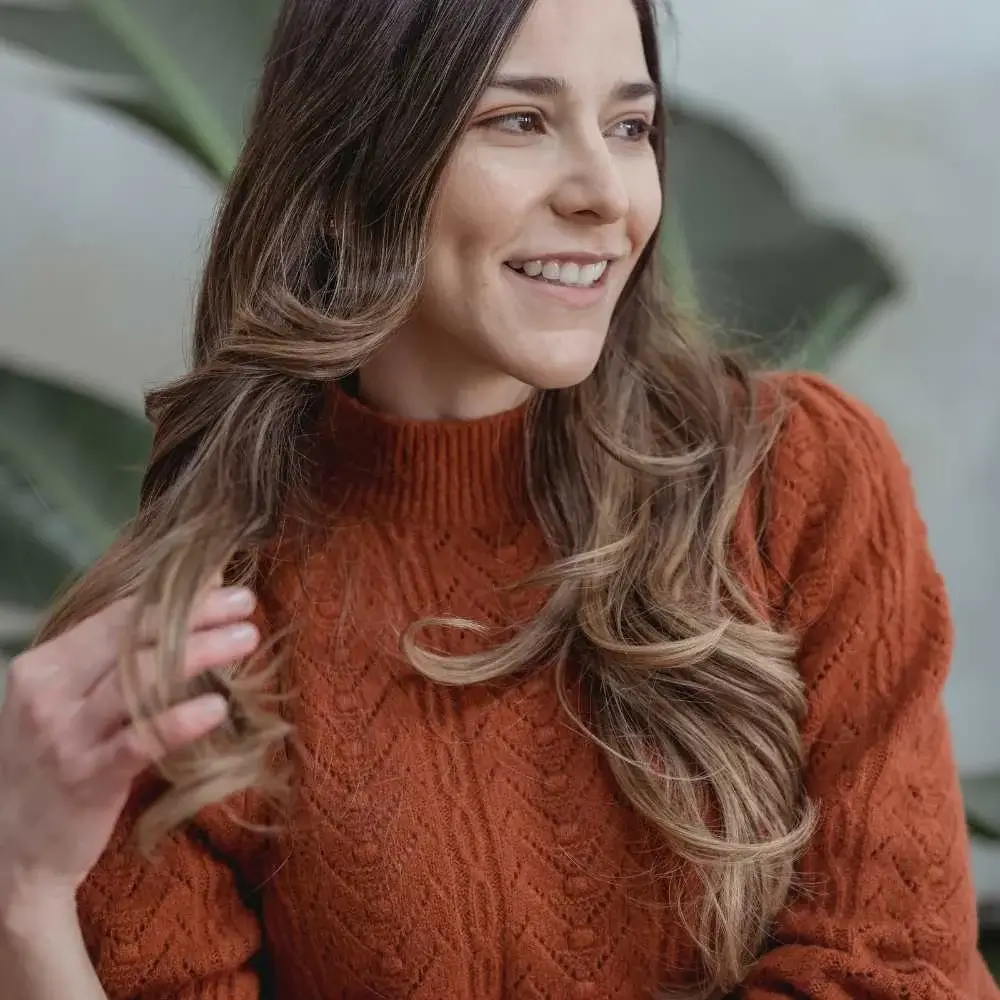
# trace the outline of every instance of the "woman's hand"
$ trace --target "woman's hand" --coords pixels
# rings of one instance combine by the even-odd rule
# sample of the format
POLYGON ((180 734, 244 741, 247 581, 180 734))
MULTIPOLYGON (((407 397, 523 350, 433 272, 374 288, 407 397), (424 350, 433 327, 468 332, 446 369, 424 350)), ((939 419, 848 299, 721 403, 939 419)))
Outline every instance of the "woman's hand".
MULTIPOLYGON (((107 845, 135 778, 159 756, 202 737, 226 718, 227 705, 216 693, 195 698, 170 708, 155 720, 163 744, 157 752, 141 739, 128 715, 118 668, 122 637, 133 607, 129 599, 113 605, 52 640, 21 655, 10 663, 4 703, 0 709, 0 914, 15 910, 40 910, 70 902, 107 845)), ((186 646, 186 671, 190 677, 253 653, 261 638, 247 618, 255 608, 253 594, 241 588, 216 588, 197 604, 186 646)), ((139 660, 152 656, 153 629, 143 629, 139 660)))

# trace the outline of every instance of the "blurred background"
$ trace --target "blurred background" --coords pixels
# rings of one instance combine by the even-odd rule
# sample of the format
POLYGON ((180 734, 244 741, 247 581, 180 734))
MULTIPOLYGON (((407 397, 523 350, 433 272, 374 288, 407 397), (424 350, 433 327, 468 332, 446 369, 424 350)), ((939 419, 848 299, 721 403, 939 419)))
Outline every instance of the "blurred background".
MULTIPOLYGON (((997 617, 1000 600, 1000 123, 1000 6, 992 0, 842 0, 838 5, 812 0, 673 0, 674 23, 663 43, 675 119, 671 137, 671 206, 663 244, 678 289, 741 343, 777 364, 816 367, 875 407, 888 420, 909 460, 936 556, 950 588, 959 638, 946 695, 975 838, 976 876, 989 929, 1000 894, 1000 852, 988 844, 1000 825, 1000 792, 990 773, 1000 767, 997 617)), ((130 511, 148 435, 138 415, 144 389, 181 371, 192 300, 219 190, 232 163, 275 0, 0 0, 0 648, 16 652, 57 586, 88 563, 130 511)))

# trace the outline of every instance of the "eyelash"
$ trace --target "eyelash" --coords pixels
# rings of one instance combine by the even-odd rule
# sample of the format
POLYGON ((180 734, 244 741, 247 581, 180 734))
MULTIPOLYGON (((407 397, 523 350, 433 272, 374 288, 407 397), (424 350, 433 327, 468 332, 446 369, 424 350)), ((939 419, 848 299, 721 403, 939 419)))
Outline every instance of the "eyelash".
MULTIPOLYGON (((529 119, 536 126, 540 128, 542 124, 542 117, 538 112, 524 111, 516 111, 495 117, 482 123, 487 126, 499 126, 506 122, 519 119, 529 119)), ((635 124, 640 126, 640 134, 625 138, 626 142, 637 143, 651 138, 655 132, 654 126, 642 118, 628 118, 616 123, 615 127, 626 124, 635 124)), ((518 130, 509 134, 527 135, 532 133, 525 131, 518 130)))

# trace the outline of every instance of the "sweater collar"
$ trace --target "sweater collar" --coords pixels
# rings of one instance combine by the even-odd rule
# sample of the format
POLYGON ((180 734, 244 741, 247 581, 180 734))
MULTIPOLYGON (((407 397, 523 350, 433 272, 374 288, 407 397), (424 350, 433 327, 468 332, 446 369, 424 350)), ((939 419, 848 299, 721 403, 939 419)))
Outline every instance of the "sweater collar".
POLYGON ((402 418, 369 407, 336 383, 328 391, 321 452, 324 478, 331 488, 331 499, 341 514, 376 520, 423 524, 484 526, 528 520, 530 509, 526 481, 526 419, 528 404, 494 415, 472 420, 419 420, 402 418))

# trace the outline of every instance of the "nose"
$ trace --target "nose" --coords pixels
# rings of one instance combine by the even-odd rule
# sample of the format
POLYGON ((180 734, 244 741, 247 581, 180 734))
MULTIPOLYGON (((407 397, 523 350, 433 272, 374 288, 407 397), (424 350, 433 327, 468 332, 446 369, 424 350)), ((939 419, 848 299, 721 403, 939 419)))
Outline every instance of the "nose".
POLYGON ((618 221, 627 214, 630 204, 629 194, 622 171, 604 137, 600 136, 586 143, 575 144, 565 150, 565 165, 555 189, 552 201, 555 212, 566 217, 589 217, 592 221, 606 224, 618 221))

